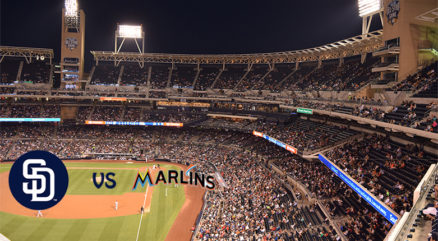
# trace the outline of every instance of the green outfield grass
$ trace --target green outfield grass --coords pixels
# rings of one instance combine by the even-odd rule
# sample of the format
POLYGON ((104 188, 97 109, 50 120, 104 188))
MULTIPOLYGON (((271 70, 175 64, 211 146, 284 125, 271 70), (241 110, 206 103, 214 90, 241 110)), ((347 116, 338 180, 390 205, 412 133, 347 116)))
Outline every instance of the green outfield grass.
MULTIPOLYGON (((113 240, 120 240, 127 241, 136 239, 140 218, 140 214, 120 217, 89 219, 56 219, 27 217, 0 212, 0 232, 13 241, 18 240, 102 240, 106 241, 113 240)), ((139 240, 158 241, 164 240, 183 204, 185 200, 184 189, 180 184, 177 188, 159 184, 154 187, 150 212, 144 214, 140 231, 139 240)), ((68 169, 70 182, 67 194, 73 195, 78 194, 87 194, 118 195, 130 191, 138 170, 102 170, 96 169, 90 170, 68 169), (116 173, 115 178, 117 182, 116 188, 110 189, 103 188, 99 189, 95 188, 91 179, 93 172, 101 172, 106 172, 110 171, 116 173)), ((105 167, 109 168, 132 167, 145 167, 144 163, 140 164, 106 163, 66 163, 66 167, 83 167, 94 168, 105 167)), ((12 164, 0 164, 0 173, 8 170, 12 164)), ((175 169, 179 168, 169 165, 162 165, 162 167, 175 169)), ((144 192, 145 188, 138 188, 137 192, 144 192)))
MULTIPOLYGON (((127 192, 127 190, 131 190, 138 172, 138 170, 122 169, 100 169, 103 168, 138 168, 145 167, 145 164, 109 164, 103 163, 103 165, 97 165, 100 163, 67 163, 67 168, 81 167, 90 168, 88 169, 68 169, 69 177, 69 185, 67 194, 75 195, 119 195, 127 192), (105 176, 107 172, 112 172, 116 175, 112 178, 116 180, 116 186, 112 189, 105 188, 104 183, 100 189, 96 189, 92 179, 94 172, 97 177, 101 177, 102 172, 105 176)), ((144 192, 145 188, 138 188, 133 192, 144 192)), ((162 169, 165 168, 167 169, 173 167, 168 165, 161 165, 162 169)))
POLYGON ((1 163, 0 161, 0 173, 4 172, 9 171, 10 167, 11 169, 12 163, 1 163))

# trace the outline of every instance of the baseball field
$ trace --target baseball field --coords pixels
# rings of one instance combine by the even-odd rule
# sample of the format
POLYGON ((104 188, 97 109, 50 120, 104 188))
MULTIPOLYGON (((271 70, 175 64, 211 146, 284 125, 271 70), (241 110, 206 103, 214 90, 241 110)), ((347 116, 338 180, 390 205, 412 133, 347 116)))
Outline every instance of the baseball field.
MULTIPOLYGON (((163 184, 139 186, 135 191, 131 191, 138 172, 144 173, 147 167, 153 176, 152 163, 94 161, 90 162, 74 161, 65 163, 69 174, 69 185, 66 195, 56 206, 42 211, 43 217, 37 217, 37 211, 28 209, 20 205, 10 193, 8 183, 8 172, 13 163, 0 163, 0 233, 12 240, 124 240, 146 240, 150 241, 191 240, 191 229, 202 206, 202 198, 204 194, 204 189, 198 187, 169 184, 163 184), (104 185, 97 189, 93 182, 93 173, 97 173, 97 181, 110 182, 106 179, 100 180, 100 172, 104 173, 113 172, 116 185, 112 190, 104 185), (141 206, 145 207, 142 215, 141 206)), ((177 164, 167 163, 160 163, 160 170, 180 170, 185 168, 177 164)))

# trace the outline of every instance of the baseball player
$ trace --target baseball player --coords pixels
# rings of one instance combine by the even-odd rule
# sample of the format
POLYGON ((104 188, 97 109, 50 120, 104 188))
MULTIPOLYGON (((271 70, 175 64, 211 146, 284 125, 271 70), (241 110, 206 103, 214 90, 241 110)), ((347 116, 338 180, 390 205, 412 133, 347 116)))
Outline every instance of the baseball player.
POLYGON ((36 218, 37 217, 43 217, 43 215, 41 211, 42 210, 38 210, 36 218))
POLYGON ((116 199, 115 204, 115 209, 117 212, 118 208, 118 201, 116 199))

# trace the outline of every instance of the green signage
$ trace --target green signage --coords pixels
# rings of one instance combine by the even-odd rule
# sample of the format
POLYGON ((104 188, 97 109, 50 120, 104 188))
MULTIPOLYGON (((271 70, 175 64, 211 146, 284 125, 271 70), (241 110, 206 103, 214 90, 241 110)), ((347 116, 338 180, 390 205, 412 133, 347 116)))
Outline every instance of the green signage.
POLYGON ((298 108, 297 109, 297 113, 310 114, 310 115, 313 114, 313 110, 312 109, 298 108))

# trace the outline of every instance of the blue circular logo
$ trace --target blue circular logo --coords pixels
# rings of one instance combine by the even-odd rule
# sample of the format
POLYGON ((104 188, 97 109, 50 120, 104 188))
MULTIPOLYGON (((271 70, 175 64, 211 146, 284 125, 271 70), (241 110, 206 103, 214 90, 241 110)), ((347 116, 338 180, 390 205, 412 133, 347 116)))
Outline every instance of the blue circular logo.
POLYGON ((58 157, 51 153, 46 151, 30 151, 18 158, 12 166, 9 176, 9 186, 12 194, 17 201, 22 205, 30 209, 37 210, 44 210, 54 206, 62 200, 67 190, 69 180, 67 170, 63 162, 58 157))

